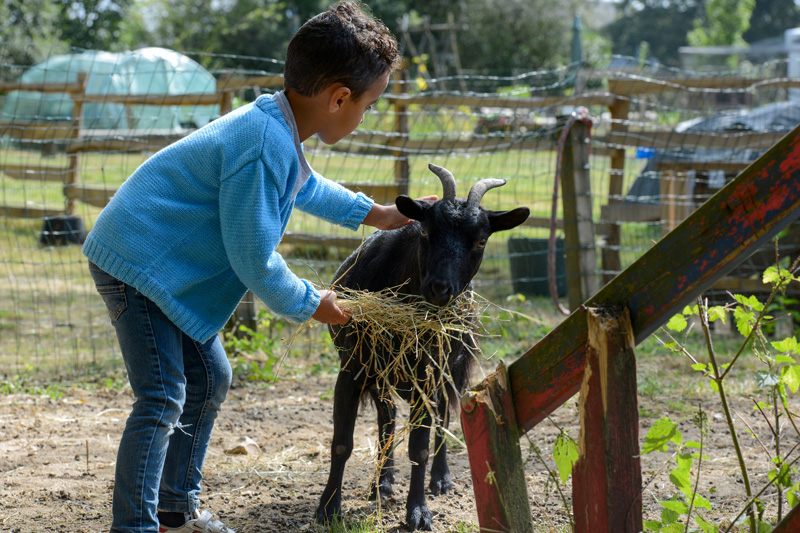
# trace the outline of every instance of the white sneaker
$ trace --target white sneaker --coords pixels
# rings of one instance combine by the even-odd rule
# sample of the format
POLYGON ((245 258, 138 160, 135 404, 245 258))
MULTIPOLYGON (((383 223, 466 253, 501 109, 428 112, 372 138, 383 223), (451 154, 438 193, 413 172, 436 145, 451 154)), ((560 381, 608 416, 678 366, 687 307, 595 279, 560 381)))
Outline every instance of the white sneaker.
POLYGON ((214 519, 212 514, 207 511, 195 511, 191 514, 194 517, 181 526, 177 527, 168 527, 160 524, 159 531, 161 533, 235 533, 235 531, 224 525, 221 521, 214 519))

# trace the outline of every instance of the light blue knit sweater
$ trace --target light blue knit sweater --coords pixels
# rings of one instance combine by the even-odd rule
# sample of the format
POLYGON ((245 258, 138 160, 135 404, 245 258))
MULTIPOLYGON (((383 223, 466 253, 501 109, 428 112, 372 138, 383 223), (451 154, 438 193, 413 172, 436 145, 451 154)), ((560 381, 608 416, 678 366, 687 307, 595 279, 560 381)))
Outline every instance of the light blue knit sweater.
POLYGON ((302 181, 310 170, 300 151, 293 116, 284 114, 276 101, 283 97, 284 110, 289 109, 281 92, 274 98, 263 96, 217 120, 153 155, 123 184, 96 221, 84 244, 83 253, 106 272, 130 285, 155 302, 178 327, 195 340, 206 342, 222 328, 249 287, 274 312, 298 322, 307 321, 319 305, 319 294, 310 283, 294 275, 276 250, 295 205, 303 211, 351 229, 357 229, 373 205, 372 200, 311 172, 303 185, 302 181))

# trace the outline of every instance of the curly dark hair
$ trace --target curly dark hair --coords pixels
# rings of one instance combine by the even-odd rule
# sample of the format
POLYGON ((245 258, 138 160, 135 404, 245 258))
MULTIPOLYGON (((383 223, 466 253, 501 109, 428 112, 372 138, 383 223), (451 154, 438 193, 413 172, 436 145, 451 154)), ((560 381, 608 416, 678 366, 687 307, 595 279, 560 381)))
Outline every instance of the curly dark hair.
POLYGON ((308 20, 289 42, 284 69, 284 90, 306 96, 313 96, 332 84, 341 83, 350 89, 354 99, 358 99, 380 76, 397 68, 400 60, 396 39, 382 22, 365 13, 361 4, 350 1, 343 1, 332 6, 326 11, 308 20))

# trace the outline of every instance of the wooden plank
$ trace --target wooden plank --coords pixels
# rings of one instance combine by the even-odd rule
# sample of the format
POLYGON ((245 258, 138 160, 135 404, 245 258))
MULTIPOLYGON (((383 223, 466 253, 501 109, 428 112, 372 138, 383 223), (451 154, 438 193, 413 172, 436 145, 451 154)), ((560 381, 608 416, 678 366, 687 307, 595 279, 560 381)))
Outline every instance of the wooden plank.
POLYGON ((21 120, 19 121, 0 121, 0 135, 6 135, 18 139, 38 141, 45 140, 58 140, 72 138, 78 126, 74 123, 67 120, 59 121, 36 121, 32 120, 26 121, 21 120))
POLYGON ((795 533, 800 530, 800 505, 796 505, 780 522, 772 531, 772 533, 795 533))
POLYGON ((221 100, 221 96, 217 93, 188 93, 186 94, 178 94, 160 95, 156 94, 136 95, 110 94, 88 94, 82 95, 80 99, 85 103, 115 103, 129 105, 175 106, 188 106, 211 105, 220 104, 221 100))
MULTIPOLYGON (((540 217, 530 216, 522 225, 528 227, 545 228, 550 228, 551 224, 550 217, 540 217)), ((563 229, 563 220, 559 219, 556 222, 556 227, 559 229, 563 229)))
POLYGON ((228 91, 242 88, 259 87, 283 87, 284 79, 282 74, 276 74, 272 75, 267 75, 247 77, 221 77, 217 81, 217 91, 228 91))
MULTIPOLYGON (((633 332, 638 344, 672 316, 800 216, 800 126, 763 155, 606 286, 585 305, 594 306, 622 305, 630 309, 633 332)), ((512 364, 509 369, 518 424, 525 432, 578 391, 583 370, 587 332, 585 312, 578 310, 568 317, 551 333, 512 364)))
POLYGON ((690 171, 694 171, 698 172, 705 171, 722 171, 737 174, 746 168, 751 162, 712 161, 671 161, 657 158, 653 160, 653 165, 656 171, 672 171, 678 173, 684 173, 690 171))
POLYGON ((519 108, 537 108, 561 106, 610 106, 616 98, 612 93, 597 91, 571 96, 525 97, 506 97, 481 94, 443 93, 404 95, 384 95, 384 99, 393 104, 429 106, 456 106, 506 108, 512 109, 519 108))
POLYGON ((29 206, 20 206, 0 205, 0 216, 10 218, 33 219, 40 219, 49 216, 61 215, 66 212, 62 209, 57 209, 29 206))
POLYGON ((662 234, 666 234, 687 218, 694 209, 693 194, 694 189, 693 178, 685 174, 680 176, 673 172, 667 171, 660 174, 660 199, 662 230, 662 234))
POLYGON ((333 247, 354 250, 363 242, 362 237, 341 237, 318 234, 308 234, 304 233, 287 231, 281 240, 280 245, 299 246, 318 246, 333 247))
POLYGON ((29 83, 23 83, 15 81, 13 82, 0 82, 0 92, 19 91, 33 91, 49 93, 81 93, 83 90, 83 84, 76 82, 67 83, 63 82, 53 82, 47 83, 43 82, 29 83))
POLYGON ((336 144, 337 151, 356 152, 368 150, 387 152, 395 152, 406 155, 426 153, 472 152, 479 153, 500 150, 553 150, 553 144, 549 136, 527 136, 519 135, 511 137, 505 136, 472 136, 468 138, 458 138, 430 137, 422 139, 411 139, 406 135, 381 132, 356 132, 336 144))
POLYGON ((600 217, 603 222, 655 222, 661 220, 661 205, 630 203, 614 203, 601 206, 601 212, 600 217))
POLYGON ((580 416, 579 457, 573 469, 573 511, 576 533, 637 533, 643 530, 642 513, 642 481, 638 440, 639 421, 638 414, 636 363, 629 313, 626 308, 592 308, 587 311, 588 337, 586 356, 586 368, 580 392, 579 407, 580 416))
POLYGON ((397 184, 384 185, 378 184, 342 183, 341 183, 342 185, 355 192, 361 192, 373 199, 376 203, 383 204, 394 204, 396 198, 401 194, 403 194, 401 186, 397 184))
POLYGON ((653 94, 676 91, 730 90, 749 91, 766 88, 800 88, 800 79, 782 78, 742 78, 738 77, 722 78, 717 77, 711 78, 648 78, 632 76, 614 78, 608 78, 609 92, 623 96, 629 96, 653 94))
POLYGON ((9 164, 4 164, 0 163, 0 171, 12 178, 20 180, 45 181, 48 182, 64 182, 66 175, 70 169, 67 167, 60 167, 41 165, 36 166, 9 164))
POLYGON ((658 131, 642 131, 610 132, 602 138, 597 138, 596 141, 614 146, 649 147, 663 150, 672 149, 686 149, 715 148, 737 150, 765 150, 780 140, 786 134, 780 133, 724 132, 690 132, 658 131))
POLYGON ((102 208, 106 206, 112 197, 116 192, 117 188, 97 187, 73 184, 75 185, 66 185, 63 189, 65 197, 69 200, 74 200, 83 202, 93 206, 102 208))
POLYGON ((80 138, 67 144, 66 150, 68 154, 88 152, 108 152, 112 151, 119 152, 155 152, 185 137, 189 132, 181 132, 183 133, 147 135, 137 135, 129 137, 92 137, 80 138))
POLYGON ((488 376, 480 388, 469 391, 462 396, 461 407, 462 426, 469 451, 470 469, 481 531, 494 531, 522 533, 534 532, 520 447, 519 430, 514 419, 513 399, 509 393, 508 378, 505 366, 501 361, 496 371, 488 376))

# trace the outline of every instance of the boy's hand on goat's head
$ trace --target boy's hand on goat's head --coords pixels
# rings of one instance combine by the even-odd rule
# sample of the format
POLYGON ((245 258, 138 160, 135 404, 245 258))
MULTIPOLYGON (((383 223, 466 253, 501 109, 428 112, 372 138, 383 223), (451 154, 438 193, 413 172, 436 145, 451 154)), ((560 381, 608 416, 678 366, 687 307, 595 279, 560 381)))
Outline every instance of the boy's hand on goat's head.
POLYGON ((320 303, 316 311, 312 316, 313 319, 326 324, 333 324, 344 325, 350 320, 350 314, 344 311, 336 305, 336 301, 337 297, 335 291, 325 290, 320 290, 320 303))
MULTIPOLYGON (((392 230, 400 228, 410 223, 411 219, 400 213, 395 205, 390 205, 386 206, 375 204, 364 220, 364 224, 372 226, 382 230, 392 230)), ((432 195, 418 198, 417 200, 424 201, 434 201, 438 200, 438 196, 432 195)))

